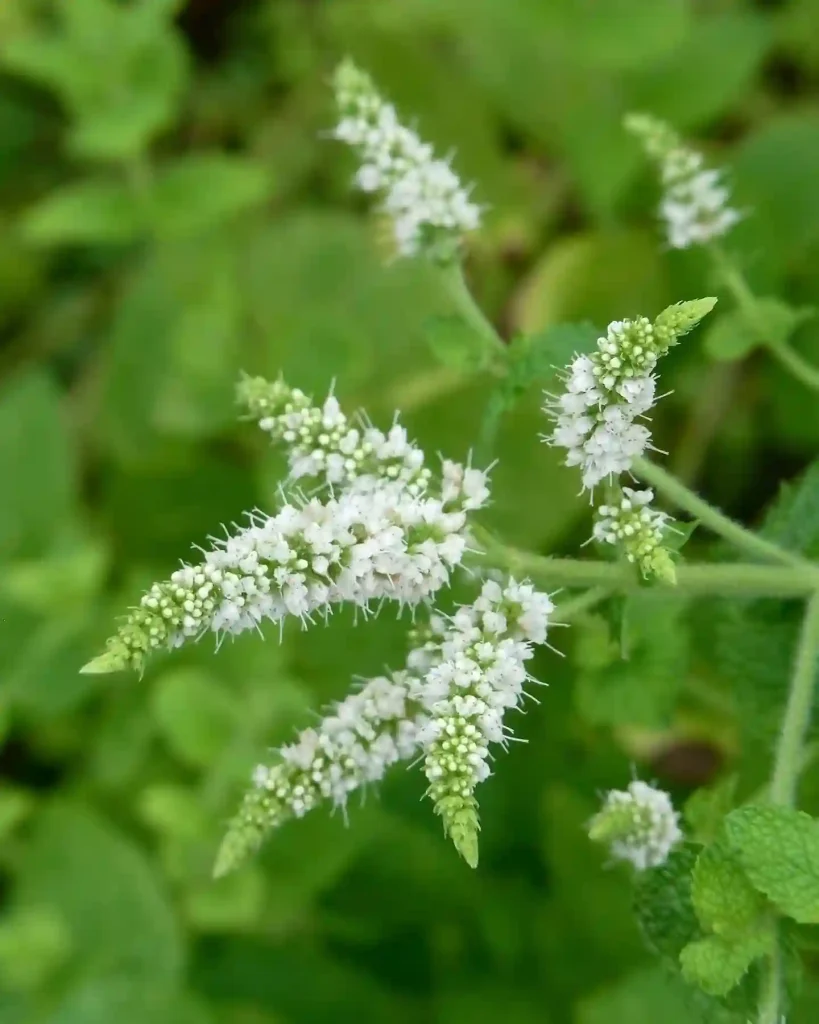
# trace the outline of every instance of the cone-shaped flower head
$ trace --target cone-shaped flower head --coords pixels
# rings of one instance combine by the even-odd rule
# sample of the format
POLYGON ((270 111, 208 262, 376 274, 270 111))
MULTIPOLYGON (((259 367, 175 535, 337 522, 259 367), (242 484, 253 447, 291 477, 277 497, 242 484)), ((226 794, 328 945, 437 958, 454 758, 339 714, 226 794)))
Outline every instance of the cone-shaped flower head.
POLYGON ((254 772, 252 787, 230 825, 219 852, 214 870, 217 876, 230 872, 258 847, 269 832, 290 819, 301 817, 320 802, 329 801, 335 807, 345 807, 349 794, 367 784, 379 781, 392 764, 409 758, 417 751, 418 709, 408 702, 407 676, 397 672, 392 678, 380 677, 371 680, 360 690, 334 706, 316 727, 303 731, 293 744, 281 748, 273 766, 260 765, 254 772))
POLYGON ((666 513, 652 508, 653 493, 650 489, 639 491, 623 486, 621 496, 617 503, 599 506, 596 511, 593 537, 597 541, 614 545, 622 550, 627 560, 637 565, 646 578, 657 577, 669 583, 675 583, 674 563, 667 548, 663 547, 663 540, 670 518, 666 513))
POLYGON ((631 782, 626 791, 610 791, 607 795, 603 807, 592 820, 589 827, 589 836, 593 841, 607 844, 614 858, 628 861, 641 871, 663 864, 673 849, 683 838, 679 825, 679 817, 667 793, 640 780, 631 782))
POLYGON ((419 738, 425 753, 424 769, 429 781, 428 793, 442 819, 445 831, 471 866, 477 865, 479 828, 475 788, 491 774, 488 761, 490 744, 505 744, 508 733, 503 721, 506 710, 519 706, 528 675, 525 664, 533 655, 532 644, 545 642, 548 620, 553 607, 551 600, 528 585, 511 582, 504 588, 492 581, 485 582, 477 602, 458 611, 435 646, 434 664, 428 665, 415 695, 429 714, 419 738))
POLYGON ((669 244, 675 248, 685 248, 699 244, 705 244, 726 234, 741 218, 741 214, 730 206, 730 192, 721 182, 722 173, 717 170, 706 168, 702 155, 685 145, 671 127, 656 118, 642 114, 633 114, 626 118, 626 127, 640 139, 647 153, 660 167, 664 193, 659 212, 665 224, 669 244))
POLYGON ((382 194, 384 211, 393 221, 395 241, 400 254, 410 256, 421 254, 443 261, 455 259, 463 237, 479 226, 481 212, 447 161, 435 157, 431 146, 423 142, 412 129, 400 123, 395 108, 381 97, 369 76, 346 60, 337 69, 333 80, 340 119, 334 131, 335 137, 355 148, 361 161, 355 181, 363 191, 382 194))
POLYGON ((279 750, 272 764, 257 767, 251 788, 230 825, 217 859, 216 874, 230 872, 257 848, 270 831, 324 802, 343 808, 351 792, 380 780, 391 764, 411 760, 422 750, 432 795, 447 832, 469 864, 477 864, 478 818, 473 786, 488 775, 487 744, 504 741, 503 712, 519 703, 526 674, 522 665, 531 655, 531 644, 544 642, 552 602, 527 584, 510 581, 503 587, 487 582, 475 604, 460 609, 452 619, 434 612, 427 623, 413 631, 414 646, 402 671, 373 679, 328 712, 315 727, 302 732, 294 743, 279 750), (470 701, 468 712, 452 714, 453 702, 463 697, 470 701))
POLYGON ((386 434, 370 424, 362 413, 353 421, 345 414, 332 394, 319 406, 300 390, 291 388, 282 380, 270 382, 262 378, 245 377, 238 386, 238 401, 271 439, 287 451, 290 474, 292 480, 318 479, 333 488, 353 489, 362 492, 381 486, 383 482, 403 484, 413 497, 427 492, 442 497, 448 510, 472 510, 485 505, 489 495, 486 473, 447 460, 443 462, 440 481, 426 465, 424 451, 409 440, 405 429, 396 421, 386 434))
POLYGON ((649 445, 651 434, 641 421, 654 405, 656 386, 655 369, 660 358, 714 306, 716 299, 707 298, 676 304, 663 311, 653 323, 644 317, 610 323, 591 355, 576 355, 564 374, 565 392, 556 398, 549 398, 544 409, 556 425, 547 440, 553 445, 567 449, 566 466, 580 466, 584 489, 591 489, 601 482, 624 474, 649 445))

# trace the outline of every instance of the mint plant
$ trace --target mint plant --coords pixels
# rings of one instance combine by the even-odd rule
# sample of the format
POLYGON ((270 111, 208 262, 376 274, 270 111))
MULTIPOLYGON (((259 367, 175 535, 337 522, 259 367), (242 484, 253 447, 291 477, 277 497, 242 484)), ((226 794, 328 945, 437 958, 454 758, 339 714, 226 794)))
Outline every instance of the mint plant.
MULTIPOLYGON (((294 383, 244 376, 236 387, 241 410, 285 453, 288 467, 277 509, 249 511, 247 520, 145 593, 84 673, 142 670, 149 656, 215 635, 217 647, 238 632, 318 628, 338 607, 352 606, 363 621, 388 605, 407 615, 407 651, 386 674, 358 683, 348 697, 326 709, 318 721, 257 766, 215 861, 218 876, 237 870, 272 832, 326 802, 345 811, 351 794, 379 781, 401 761, 421 768, 431 806, 465 862, 479 866, 479 787, 492 773, 496 756, 515 737, 512 710, 522 708, 531 679, 527 665, 555 623, 603 626, 593 609, 641 598, 655 609, 669 596, 799 599, 803 617, 777 738, 763 790, 743 800, 722 796, 691 817, 709 826, 683 828, 668 793, 640 779, 609 793, 587 827, 589 838, 634 869, 637 912, 650 945, 690 990, 695 1006, 767 1024, 779 1024, 789 1009, 793 927, 819 924, 819 822, 797 808, 798 783, 810 754, 807 743, 819 655, 819 565, 775 536, 752 531, 731 520, 655 461, 649 415, 656 402, 661 360, 715 310, 716 297, 683 298, 663 310, 623 310, 623 319, 596 330, 566 325, 537 342, 544 350, 530 360, 534 339, 503 340, 464 283, 462 261, 469 235, 480 227, 482 211, 450 165, 404 123, 366 74, 347 61, 333 78, 340 118, 332 136, 350 145, 360 161, 354 183, 380 198, 380 210, 393 224, 396 258, 424 260, 455 306, 453 327, 432 346, 446 364, 486 375, 496 383, 479 448, 487 459, 476 465, 433 459, 410 439, 396 418, 387 429, 343 410, 333 394, 317 403, 294 383), (511 546, 480 521, 489 500, 492 439, 498 422, 531 383, 551 377, 544 400, 545 439, 579 475, 579 499, 593 508, 591 537, 600 557, 555 558, 511 546), (711 561, 687 561, 685 514, 724 543, 711 561), (470 597, 458 606, 446 591, 456 581, 470 597)), ((805 384, 815 387, 819 373, 786 345, 800 312, 751 294, 734 261, 717 243, 740 219, 719 176, 662 123, 641 115, 627 121, 660 165, 665 193, 661 209, 672 247, 704 246, 755 344, 764 345, 805 384)), ((587 665, 610 668, 621 654, 592 643, 587 665)), ((162 119, 157 112, 145 121, 145 141, 162 119)), ((132 157, 132 142, 115 157, 132 157)))

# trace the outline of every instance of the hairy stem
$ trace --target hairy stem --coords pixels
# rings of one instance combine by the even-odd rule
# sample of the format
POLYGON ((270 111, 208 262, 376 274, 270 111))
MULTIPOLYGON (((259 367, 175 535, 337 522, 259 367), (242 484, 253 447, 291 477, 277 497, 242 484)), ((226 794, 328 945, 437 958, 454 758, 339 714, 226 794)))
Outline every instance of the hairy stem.
POLYGON ((813 390, 819 391, 819 370, 811 365, 797 352, 785 343, 777 341, 769 341, 766 346, 772 354, 787 371, 795 378, 813 390))
POLYGON ((465 321, 474 329, 490 359, 495 360, 506 357, 506 345, 494 327, 477 304, 468 287, 464 278, 462 268, 458 262, 441 266, 440 277, 447 291, 465 321))
POLYGON ((771 802, 793 807, 798 777, 803 760, 803 749, 810 722, 819 652, 819 592, 815 592, 808 601, 794 664, 789 694, 777 747, 770 793, 771 802))
MULTIPOLYGON (((787 703, 777 746, 769 795, 773 803, 790 807, 795 805, 798 780, 807 760, 808 752, 805 741, 810 723, 819 655, 819 590, 808 599, 799 643, 796 654, 787 703)), ((767 964, 767 969, 760 995, 758 1024, 780 1024, 782 982, 781 955, 778 937, 767 964)))
POLYGON ((807 561, 758 536, 735 522, 701 498, 665 470, 642 457, 637 457, 632 466, 634 473, 674 504, 699 520, 702 524, 752 557, 795 567, 812 568, 807 561))
MULTIPOLYGON (((501 543, 483 529, 474 531, 482 550, 469 556, 473 564, 502 568, 521 577, 525 576, 546 587, 606 587, 609 591, 626 592, 640 590, 642 583, 636 570, 628 564, 603 561, 551 558, 519 550, 501 543)), ((666 589, 673 593, 784 597, 803 597, 819 589, 819 569, 809 565, 769 566, 745 563, 683 564, 676 565, 677 584, 666 589)))
POLYGON ((723 249, 715 245, 711 249, 712 258, 717 271, 735 300, 749 330, 753 331, 776 359, 794 378, 815 391, 819 391, 819 368, 814 367, 785 342, 769 335, 764 330, 764 324, 760 326, 757 308, 757 299, 740 270, 723 249))

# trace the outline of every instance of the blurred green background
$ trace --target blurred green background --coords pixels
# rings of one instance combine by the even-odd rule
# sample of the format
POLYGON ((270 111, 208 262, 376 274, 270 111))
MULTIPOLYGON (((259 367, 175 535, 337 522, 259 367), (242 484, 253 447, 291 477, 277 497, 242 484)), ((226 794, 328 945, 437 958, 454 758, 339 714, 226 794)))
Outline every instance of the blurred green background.
MULTIPOLYGON (((665 252, 654 216, 657 184, 620 119, 635 107, 670 119, 727 168, 746 221, 731 237, 758 292, 819 304, 819 0, 133 0, 0 0, 0 897, 0 1021, 4 1024, 316 1024, 429 1021, 450 1024, 684 1024, 702 1019, 642 949, 626 872, 610 870, 582 832, 602 790, 627 782, 633 763, 682 797, 729 765, 764 774, 786 679, 795 608, 646 600, 631 602, 632 658, 620 663, 609 617, 592 617, 555 640, 567 657, 539 656, 534 673, 551 684, 517 725, 528 744, 514 744, 482 791, 482 865, 473 873, 460 861, 424 802, 421 773, 400 771, 344 820, 320 811, 278 833, 255 864, 215 884, 209 877, 215 847, 254 764, 360 676, 402 662, 405 626, 387 614, 357 629, 341 614, 326 629, 238 639, 214 656, 210 642, 156 661, 143 679, 78 675, 128 603, 222 524, 274 499, 283 466, 251 429, 235 425, 232 390, 239 370, 277 375, 320 395, 329 385, 385 425, 396 407, 426 447, 462 459, 474 442, 489 386, 437 365, 424 337, 427 319, 450 309, 427 268, 384 261, 383 230, 349 188, 354 157, 324 136, 334 121, 329 72, 349 52, 455 164, 489 211, 470 252, 468 274, 480 301, 507 338, 573 318, 603 324, 714 290, 701 252, 665 252)), ((693 336, 667 360, 657 434, 673 469, 737 517, 754 523, 786 478, 810 462, 819 441, 819 401, 757 352, 739 361, 714 360, 713 326, 693 336)), ((590 524, 575 478, 537 438, 544 428, 536 389, 503 421, 489 522, 510 542, 574 555, 590 524)), ((819 1001, 807 953, 807 981, 793 1022, 815 1021, 819 1001)), ((819 362, 819 321, 801 327, 795 345, 819 362)), ((819 810, 819 779, 808 777, 804 805, 819 810)))

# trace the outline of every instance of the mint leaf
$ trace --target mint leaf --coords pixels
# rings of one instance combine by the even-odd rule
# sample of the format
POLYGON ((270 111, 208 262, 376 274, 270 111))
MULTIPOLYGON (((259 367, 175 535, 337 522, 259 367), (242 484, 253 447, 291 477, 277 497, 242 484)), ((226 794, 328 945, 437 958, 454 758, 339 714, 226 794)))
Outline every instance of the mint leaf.
POLYGON ((749 328, 743 315, 739 310, 733 310, 712 320, 703 333, 702 344, 705 353, 714 361, 733 361, 742 359, 762 343, 762 339, 749 328))
POLYGON ((762 935, 752 935, 739 940, 730 941, 720 936, 712 936, 692 942, 681 951, 680 960, 683 977, 690 983, 696 985, 711 996, 721 997, 727 995, 739 982, 754 960, 765 954, 771 947, 771 938, 767 933, 762 935))
POLYGON ((686 823, 696 839, 707 844, 716 839, 724 818, 733 807, 738 779, 737 775, 731 774, 709 787, 703 787, 694 792, 685 804, 683 812, 686 823))
POLYGON ((722 838, 701 852, 694 868, 692 880, 692 901, 699 920, 706 931, 713 931, 724 937, 744 937, 754 931, 766 906, 766 901, 752 886, 736 856, 722 838))
POLYGON ((692 874, 697 856, 696 851, 689 846, 681 846, 672 852, 664 865, 645 872, 637 879, 635 889, 635 911, 645 939, 650 949, 668 963, 676 968, 681 950, 701 933, 691 897, 692 874))
POLYGON ((778 496, 768 510, 761 532, 765 538, 791 550, 810 556, 819 555, 819 460, 812 463, 796 480, 782 485, 778 496))
POLYGON ((819 923, 819 823, 806 813, 788 808, 769 805, 749 805, 731 812, 725 823, 727 841, 736 853, 752 884, 772 901, 782 912, 802 924, 819 923))
POLYGON ((426 324, 425 336, 430 350, 442 365, 464 372, 474 372, 486 366, 489 356, 487 342, 461 317, 456 314, 432 316, 426 324))

